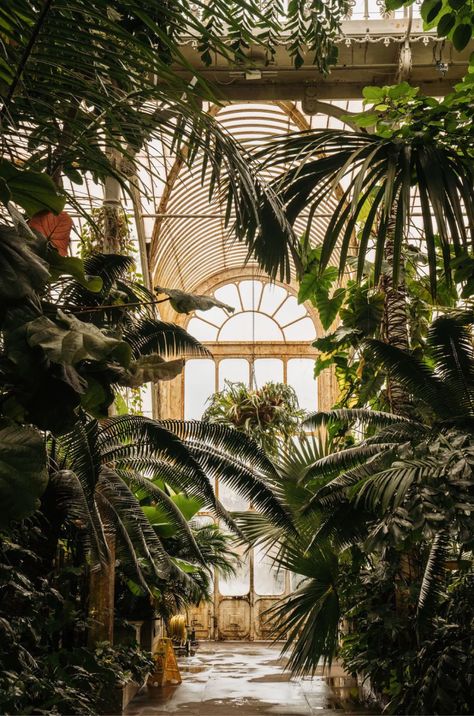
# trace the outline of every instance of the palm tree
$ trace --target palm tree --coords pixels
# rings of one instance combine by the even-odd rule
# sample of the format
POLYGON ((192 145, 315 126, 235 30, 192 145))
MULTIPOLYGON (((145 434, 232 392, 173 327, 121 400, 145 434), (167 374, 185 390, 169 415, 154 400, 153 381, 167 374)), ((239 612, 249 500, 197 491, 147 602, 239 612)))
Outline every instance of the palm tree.
MULTIPOLYGON (((120 551, 133 573, 133 578, 148 592, 149 587, 144 576, 146 571, 160 581, 169 576, 176 578, 180 572, 169 558, 158 535, 147 518, 134 491, 149 497, 167 517, 187 551, 204 568, 206 563, 187 520, 170 496, 162 481, 174 490, 200 501, 206 509, 225 521, 231 529, 236 529, 234 521, 215 496, 212 482, 217 476, 255 504, 272 523, 283 524, 288 515, 268 485, 274 472, 271 464, 254 442, 226 427, 191 422, 159 422, 139 416, 116 416, 100 422, 86 419, 78 424, 73 432, 50 441, 49 458, 50 481, 42 499, 43 509, 53 527, 57 539, 63 522, 73 525, 83 539, 84 549, 96 566, 107 560, 108 547, 105 532, 113 526, 120 551)), ((50 549, 55 552, 54 539, 50 549)), ((186 575, 181 573, 182 580, 186 582, 186 575)))
MULTIPOLYGON (((413 131, 394 130, 389 137, 336 129, 309 130, 273 140, 257 154, 264 163, 282 171, 271 185, 285 207, 288 220, 292 226, 303 211, 309 216, 308 227, 328 192, 333 191, 343 178, 347 179, 347 187, 343 190, 324 234, 320 260, 320 271, 324 270, 337 249, 339 253, 339 267, 341 275, 345 269, 354 229, 363 208, 370 204, 358 247, 357 278, 362 278, 368 251, 373 248, 375 252, 374 272, 377 283, 382 273, 390 222, 394 223, 391 269, 395 287, 400 279, 400 265, 411 215, 410 197, 415 189, 419 193, 432 290, 436 294, 436 254, 440 250, 445 272, 450 277, 452 252, 458 255, 469 251, 474 209, 472 190, 474 177, 471 154, 463 133, 467 120, 461 112, 458 118, 460 132, 430 131, 430 115, 425 105, 413 121, 413 131), (435 241, 439 234, 440 249, 435 241), (369 244, 374 236, 374 246, 369 244), (429 129, 423 134, 423 126, 429 129)), ((268 224, 263 224, 259 238, 264 242, 268 224)), ((271 230, 276 232, 275 242, 280 238, 275 224, 271 230)), ((441 106, 437 113, 443 117, 441 106)))
POLYGON ((298 590, 273 609, 277 636, 286 638, 285 650, 290 652, 290 666, 296 673, 313 672, 321 657, 330 661, 337 649, 339 624, 345 608, 351 608, 344 579, 344 571, 357 554, 356 572, 365 566, 371 569, 371 554, 397 565, 400 595, 405 588, 417 586, 416 621, 420 640, 428 634, 447 580, 446 559, 468 553, 472 539, 472 433, 474 414, 474 352, 471 335, 474 316, 472 311, 439 317, 430 328, 427 344, 430 357, 422 362, 408 353, 379 341, 366 341, 374 358, 393 373, 400 385, 413 397, 413 417, 361 409, 345 409, 316 413, 307 419, 307 427, 319 428, 332 423, 354 425, 367 431, 367 437, 349 448, 336 452, 327 449, 312 456, 310 451, 303 456, 298 452, 277 469, 282 477, 277 489, 289 507, 297 537, 270 526, 259 516, 239 516, 239 525, 249 538, 271 546, 278 545, 277 563, 301 576, 298 590), (415 554, 417 563, 404 557, 415 554), (407 565, 416 569, 408 575, 407 565))

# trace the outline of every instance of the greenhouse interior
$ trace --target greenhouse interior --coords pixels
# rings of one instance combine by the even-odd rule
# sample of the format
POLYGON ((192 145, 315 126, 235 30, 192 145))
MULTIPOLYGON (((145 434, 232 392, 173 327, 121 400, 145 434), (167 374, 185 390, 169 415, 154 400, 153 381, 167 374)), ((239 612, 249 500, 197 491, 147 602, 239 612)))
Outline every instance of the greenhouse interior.
POLYGON ((474 0, 3 0, 0 4, 0 714, 176 716, 328 716, 334 714, 474 714, 474 0))

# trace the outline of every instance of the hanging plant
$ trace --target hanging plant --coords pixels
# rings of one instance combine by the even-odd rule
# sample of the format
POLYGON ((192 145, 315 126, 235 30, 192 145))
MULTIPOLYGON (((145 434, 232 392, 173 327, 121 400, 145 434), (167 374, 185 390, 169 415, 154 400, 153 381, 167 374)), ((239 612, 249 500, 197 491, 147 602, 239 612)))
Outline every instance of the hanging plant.
POLYGON ((210 399, 210 404, 203 416, 203 420, 210 422, 219 423, 232 427, 253 437, 264 449, 269 455, 276 455, 281 444, 287 442, 293 437, 302 434, 301 423, 305 415, 304 410, 300 409, 295 391, 292 387, 282 383, 269 382, 257 389, 249 389, 244 383, 225 381, 225 387, 223 391, 215 393, 210 399))

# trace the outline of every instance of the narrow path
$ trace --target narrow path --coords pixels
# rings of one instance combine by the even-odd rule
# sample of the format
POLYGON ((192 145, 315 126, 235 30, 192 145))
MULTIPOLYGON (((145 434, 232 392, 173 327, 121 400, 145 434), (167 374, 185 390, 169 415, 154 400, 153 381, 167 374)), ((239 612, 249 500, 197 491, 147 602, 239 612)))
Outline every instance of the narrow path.
MULTIPOLYGON (((352 713, 336 707, 334 694, 323 677, 317 676, 312 679, 293 679, 283 668, 284 663, 279 657, 279 648, 269 644, 233 642, 203 642, 194 656, 179 660, 184 683, 179 686, 169 686, 162 689, 143 690, 129 705, 125 712, 126 716, 163 716, 167 714, 176 714, 180 716, 245 716, 325 716, 352 713)), ((336 682, 342 678, 336 668, 332 675, 336 682)))

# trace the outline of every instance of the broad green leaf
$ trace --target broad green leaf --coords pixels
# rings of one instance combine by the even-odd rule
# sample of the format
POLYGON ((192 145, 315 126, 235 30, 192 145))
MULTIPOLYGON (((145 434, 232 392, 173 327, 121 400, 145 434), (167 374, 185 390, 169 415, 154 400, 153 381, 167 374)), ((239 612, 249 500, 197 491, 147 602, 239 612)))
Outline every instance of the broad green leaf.
POLYGON ((362 89, 362 94, 365 100, 375 103, 381 102, 384 98, 384 92, 383 88, 375 86, 367 86, 362 89))
POLYGON ((436 17, 442 9, 442 0, 425 0, 422 4, 420 13, 423 20, 428 24, 432 22, 436 17))
POLYGON ((333 365, 333 357, 323 354, 317 357, 315 362, 314 373, 314 378, 318 378, 323 371, 333 365))
POLYGON ((28 323, 26 331, 28 344, 33 347, 41 347, 50 360, 56 363, 64 363, 68 365, 75 365, 82 361, 96 361, 101 362, 107 359, 115 360, 125 367, 129 365, 131 352, 127 343, 118 339, 107 336, 104 332, 92 324, 81 321, 58 310, 58 321, 54 322, 45 316, 40 317, 28 323))
POLYGON ((181 359, 167 361, 157 354, 143 355, 138 359, 130 363, 129 368, 127 372, 120 381, 120 384, 128 387, 137 388, 145 383, 152 382, 154 383, 163 380, 172 380, 183 371, 184 361, 181 359))
POLYGON ((413 87, 408 83, 404 81, 397 85, 391 86, 388 90, 388 96, 392 99, 400 99, 403 97, 413 97, 417 95, 419 91, 419 88, 413 87))
POLYGON ((51 178, 46 174, 29 170, 19 170, 11 163, 3 159, 0 162, 0 177, 5 183, 11 196, 11 200, 21 206, 30 217, 41 211, 48 210, 58 215, 63 209, 65 204, 65 197, 61 196, 51 178))
POLYGON ((132 580, 127 580, 126 584, 129 590, 134 596, 141 597, 146 595, 146 593, 145 589, 134 581, 132 580))
POLYGON ((182 513, 186 520, 190 520, 202 509, 204 502, 196 497, 189 497, 182 493, 175 494, 171 498, 182 513))
POLYGON ((374 293, 370 294, 366 288, 358 287, 354 289, 350 301, 344 309, 341 309, 340 315, 343 322, 346 327, 358 330, 365 336, 372 336, 380 324, 382 318, 384 303, 384 297, 382 293, 374 293))
POLYGON ((81 395, 80 403, 85 410, 96 418, 103 418, 107 417, 109 408, 112 404, 116 395, 107 381, 88 375, 87 378, 87 387, 83 395, 81 395))
POLYGON ((379 115, 375 113, 371 112, 362 113, 354 117, 352 117, 352 121, 356 124, 361 127, 369 127, 375 125, 379 119, 379 115))
POLYGON ((324 353, 329 353, 345 345, 352 345, 360 336, 360 332, 342 325, 337 328, 335 332, 329 335, 320 338, 313 342, 313 346, 324 353))
POLYGON ((199 568, 184 560, 177 558, 172 558, 171 561, 182 571, 188 574, 192 574, 198 572, 199 568))
POLYGON ((0 428, 0 529, 6 529, 12 520, 21 520, 39 508, 39 500, 45 489, 48 481, 47 460, 44 436, 37 430, 31 427, 11 425, 0 428))
POLYGON ((53 282, 63 275, 68 275, 73 277, 78 283, 94 293, 99 293, 103 287, 103 280, 98 276, 87 276, 84 272, 84 263, 80 258, 68 256, 67 257, 61 256, 55 248, 50 245, 47 255, 47 259, 49 263, 53 282))
POLYGON ((323 328, 327 330, 331 325, 337 316, 340 309, 344 302, 346 292, 344 288, 338 288, 330 298, 328 292, 318 289, 315 295, 316 301, 316 305, 323 328))
POLYGON ((456 17, 454 13, 448 13, 443 15, 440 20, 437 27, 437 32, 440 37, 446 37, 450 33, 454 26, 456 22, 456 17))
POLYGON ((472 36, 473 28, 471 24, 463 23, 456 27, 453 33, 452 40, 454 46, 456 50, 461 51, 467 46, 470 41, 472 36))
POLYGON ((318 283, 320 279, 318 275, 314 272, 308 272, 303 275, 299 288, 298 297, 298 303, 300 304, 307 300, 313 300, 314 296, 318 283))

